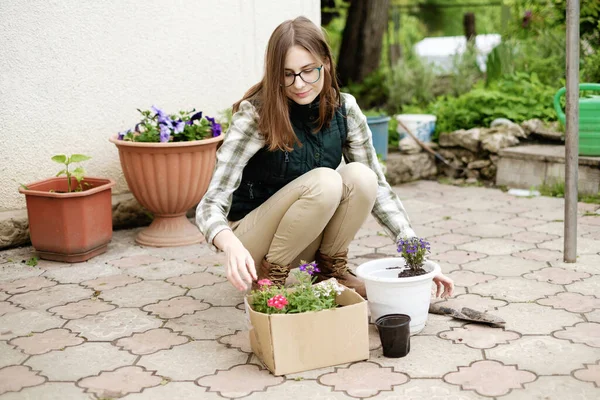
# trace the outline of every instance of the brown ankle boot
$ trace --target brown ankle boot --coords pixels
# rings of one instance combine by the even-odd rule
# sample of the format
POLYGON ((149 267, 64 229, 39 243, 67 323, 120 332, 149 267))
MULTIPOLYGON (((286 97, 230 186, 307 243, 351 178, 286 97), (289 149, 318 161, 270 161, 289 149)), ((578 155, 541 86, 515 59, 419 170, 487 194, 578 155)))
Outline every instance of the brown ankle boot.
MULTIPOLYGON (((263 279, 267 279, 271 281, 275 286, 283 287, 291 269, 290 266, 281 266, 276 264, 272 264, 268 262, 264 257, 261 264, 257 266, 257 273, 258 281, 263 279)), ((252 289, 255 290, 259 288, 257 281, 253 281, 252 285, 252 289)))
POLYGON ((323 254, 318 250, 316 254, 315 259, 320 272, 316 274, 317 278, 316 282, 320 282, 329 279, 333 277, 341 284, 351 289, 353 289, 361 296, 366 299, 366 291, 364 283, 359 279, 356 276, 347 266, 347 258, 348 250, 330 256, 323 254))

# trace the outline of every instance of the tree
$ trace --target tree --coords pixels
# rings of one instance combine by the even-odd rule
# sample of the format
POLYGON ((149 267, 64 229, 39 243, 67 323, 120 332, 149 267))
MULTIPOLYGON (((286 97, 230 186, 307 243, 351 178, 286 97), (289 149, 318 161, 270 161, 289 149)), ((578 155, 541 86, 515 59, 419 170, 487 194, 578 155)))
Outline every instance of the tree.
POLYGON ((342 86, 347 85, 350 81, 360 82, 367 76, 378 68, 380 63, 383 41, 383 37, 388 25, 388 18, 389 0, 352 0, 349 7, 347 19, 343 34, 338 61, 338 69, 339 79, 342 86))

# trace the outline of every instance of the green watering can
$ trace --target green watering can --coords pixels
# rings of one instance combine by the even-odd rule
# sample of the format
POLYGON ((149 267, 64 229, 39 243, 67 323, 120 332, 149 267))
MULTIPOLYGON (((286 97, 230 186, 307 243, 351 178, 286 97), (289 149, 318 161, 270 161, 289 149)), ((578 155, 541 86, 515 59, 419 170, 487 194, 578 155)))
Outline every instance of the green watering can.
MULTIPOLYGON (((600 156, 600 96, 594 95, 585 97, 579 99, 579 155, 588 156, 600 156)), ((554 98, 554 105, 560 121, 565 126, 565 114, 562 109, 560 102, 560 98, 566 93, 566 87, 559 89, 554 98)), ((579 87, 579 91, 596 91, 600 92, 600 84, 596 83, 582 83, 579 87)))

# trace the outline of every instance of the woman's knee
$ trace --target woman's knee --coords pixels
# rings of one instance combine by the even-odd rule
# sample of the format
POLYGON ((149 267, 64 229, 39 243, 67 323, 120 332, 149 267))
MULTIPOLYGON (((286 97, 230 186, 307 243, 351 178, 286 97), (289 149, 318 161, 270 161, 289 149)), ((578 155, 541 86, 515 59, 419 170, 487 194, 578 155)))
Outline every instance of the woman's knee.
POLYGON ((351 188, 353 191, 362 193, 369 196, 376 196, 378 185, 377 174, 364 164, 358 162, 354 162, 348 164, 340 169, 339 173, 343 180, 343 184, 351 188))
POLYGON ((308 183, 309 191, 312 196, 317 196, 324 203, 338 204, 342 198, 343 190, 343 182, 342 178, 338 172, 330 168, 321 167, 312 170, 308 173, 311 175, 308 183))

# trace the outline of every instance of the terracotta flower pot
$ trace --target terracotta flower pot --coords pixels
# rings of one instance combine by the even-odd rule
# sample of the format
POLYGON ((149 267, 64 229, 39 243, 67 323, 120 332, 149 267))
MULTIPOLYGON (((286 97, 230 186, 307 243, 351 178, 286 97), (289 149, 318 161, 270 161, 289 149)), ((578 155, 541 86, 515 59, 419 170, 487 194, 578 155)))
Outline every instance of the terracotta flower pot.
MULTIPOLYGON (((115 184, 115 180, 85 177, 83 181, 90 185, 90 188, 79 192, 66 193, 68 181, 66 177, 48 179, 27 185, 28 189, 22 188, 18 190, 26 196, 30 236, 32 244, 42 259, 65 262, 82 262, 106 251, 108 244, 112 237, 112 212, 111 189, 115 184)), ((72 177, 73 186, 77 181, 72 177)))
POLYGON ((206 191, 213 174, 216 158, 217 145, 223 140, 223 135, 213 138, 189 142, 153 143, 135 142, 118 140, 116 136, 109 139, 118 147, 121 166, 129 188, 139 203, 154 215, 154 219, 150 226, 141 231, 136 238, 136 242, 146 246, 164 247, 188 245, 202 242, 204 238, 196 226, 185 217, 187 210, 199 203, 206 191))

